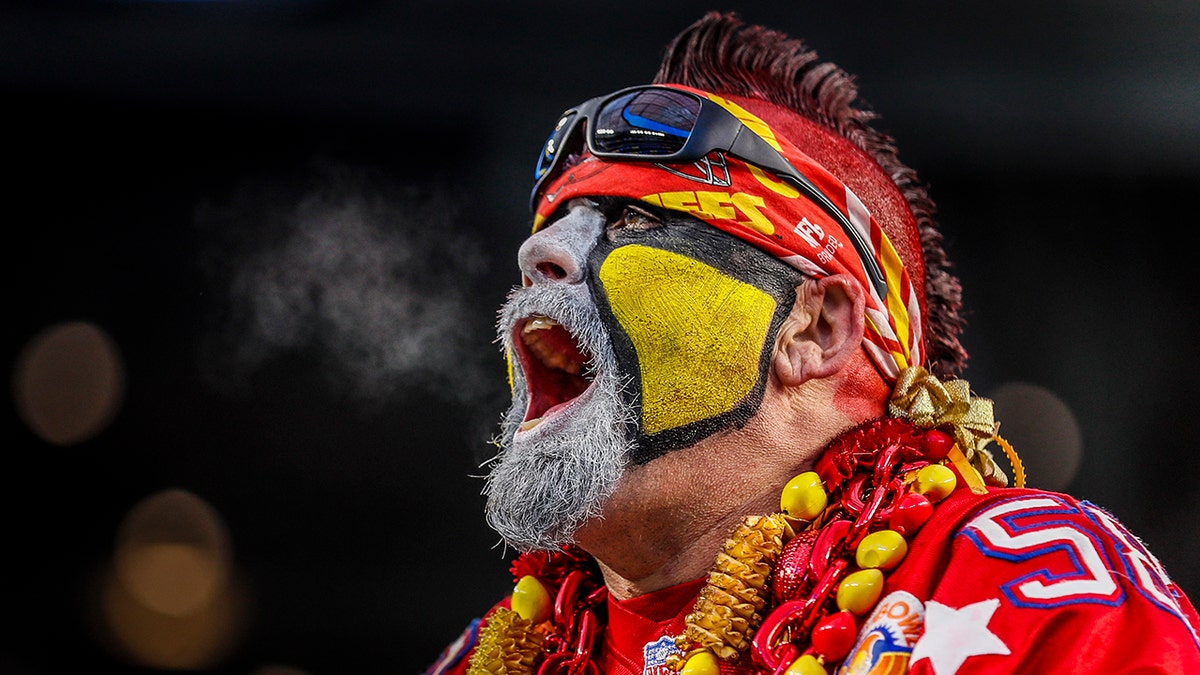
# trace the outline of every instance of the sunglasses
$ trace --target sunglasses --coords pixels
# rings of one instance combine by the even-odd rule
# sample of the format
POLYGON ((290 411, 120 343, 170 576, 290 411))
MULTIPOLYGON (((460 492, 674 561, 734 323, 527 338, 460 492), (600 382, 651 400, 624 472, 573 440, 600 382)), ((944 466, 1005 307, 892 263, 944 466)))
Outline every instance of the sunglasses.
POLYGON ((563 158, 583 149, 577 133, 583 121, 583 141, 591 154, 601 159, 676 164, 695 162, 715 151, 720 151, 772 173, 810 198, 836 221, 853 244, 879 297, 886 297, 886 281, 869 245, 843 212, 815 185, 777 150, 725 108, 711 100, 689 92, 663 86, 645 85, 625 89, 589 100, 564 112, 542 148, 535 170, 530 206, 535 211, 545 185, 560 172, 563 158))

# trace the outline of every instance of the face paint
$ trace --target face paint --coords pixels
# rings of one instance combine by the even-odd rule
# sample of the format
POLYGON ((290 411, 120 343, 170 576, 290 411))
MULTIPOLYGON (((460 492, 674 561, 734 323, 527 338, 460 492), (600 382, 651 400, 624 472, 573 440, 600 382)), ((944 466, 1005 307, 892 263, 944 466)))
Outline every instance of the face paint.
POLYGON ((798 273, 779 273, 785 266, 750 246, 684 217, 667 227, 620 236, 593 252, 594 288, 602 318, 608 321, 618 363, 636 382, 631 403, 639 417, 632 460, 641 464, 669 451, 687 446, 720 431, 741 426, 758 411, 766 381, 775 333, 792 306, 798 273))
POLYGON ((614 316, 630 339, 639 362, 642 394, 641 426, 648 436, 732 411, 752 391, 760 376, 760 356, 776 303, 767 293, 730 277, 708 265, 674 252, 632 244, 612 251, 598 272, 614 316))
POLYGON ((686 216, 668 216, 664 227, 606 235, 599 208, 575 208, 558 223, 560 229, 528 243, 532 266, 543 257, 587 268, 586 279, 538 283, 512 291, 498 322, 513 399, 497 440, 502 449, 491 464, 485 488, 487 521, 509 544, 520 550, 553 549, 570 542, 579 526, 600 514, 629 462, 644 462, 750 420, 761 402, 774 335, 793 304, 798 273, 760 251, 686 216), (590 357, 591 385, 568 404, 544 411, 531 400, 554 388, 523 342, 523 328, 534 315, 554 318, 590 357), (530 427, 529 418, 544 415, 546 419, 530 427))

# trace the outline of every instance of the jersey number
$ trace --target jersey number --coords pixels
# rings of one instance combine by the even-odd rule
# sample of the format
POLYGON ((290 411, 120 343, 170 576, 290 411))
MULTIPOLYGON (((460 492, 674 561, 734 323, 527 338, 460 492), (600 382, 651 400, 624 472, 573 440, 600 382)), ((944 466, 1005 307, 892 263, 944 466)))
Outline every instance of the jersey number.
POLYGON ((1040 567, 1003 585, 1004 592, 1019 606, 1058 606, 1080 602, 1116 605, 1123 601, 1125 592, 1115 576, 1105 545, 1119 557, 1124 570, 1122 576, 1129 578, 1140 593, 1162 608, 1182 616, 1182 610, 1169 589, 1170 580, 1161 565, 1132 534, 1105 511, 1087 503, 1072 505, 1052 495, 1010 500, 984 510, 967 525, 964 532, 985 555, 1017 562, 1039 559, 1040 567))

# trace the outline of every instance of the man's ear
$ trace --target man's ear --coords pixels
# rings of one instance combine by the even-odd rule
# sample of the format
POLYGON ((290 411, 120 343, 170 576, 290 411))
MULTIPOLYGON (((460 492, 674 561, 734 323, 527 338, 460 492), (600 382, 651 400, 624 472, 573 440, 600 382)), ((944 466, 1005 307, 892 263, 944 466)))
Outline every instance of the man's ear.
POLYGON ((809 279, 797 287, 795 306, 780 328, 772 357, 772 366, 781 383, 787 386, 796 386, 810 379, 827 377, 837 372, 848 363, 851 355, 861 346, 865 324, 865 299, 862 288, 850 274, 839 274, 818 279, 809 279))

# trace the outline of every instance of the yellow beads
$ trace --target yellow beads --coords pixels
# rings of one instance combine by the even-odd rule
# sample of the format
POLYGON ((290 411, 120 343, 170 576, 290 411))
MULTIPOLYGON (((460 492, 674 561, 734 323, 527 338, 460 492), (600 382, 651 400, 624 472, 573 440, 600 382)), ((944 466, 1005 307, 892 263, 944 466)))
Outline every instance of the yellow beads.
POLYGON ((907 553, 907 544, 903 536, 893 530, 882 530, 866 535, 856 550, 856 562, 860 568, 876 568, 886 570, 890 570, 901 562, 907 553))
POLYGON ((820 515, 827 505, 828 496, 819 475, 815 472, 810 471, 798 475, 789 481, 782 491, 780 500, 781 510, 789 516, 795 518, 810 521, 820 515))
POLYGON ((957 479, 952 470, 942 464, 932 464, 922 468, 918 471, 915 486, 915 491, 928 497, 934 502, 940 501, 955 490, 957 479))
POLYGON ((720 669, 716 658, 714 654, 707 650, 697 652, 697 653, 687 659, 681 671, 681 675, 719 675, 720 669))
POLYGON ((803 654, 787 668, 784 675, 827 675, 827 671, 818 659, 810 654, 803 654))
POLYGON ((839 608, 860 616, 864 614, 872 608, 879 599, 883 589, 883 575, 881 571, 872 568, 860 570, 846 576, 839 586, 836 595, 836 601, 839 608))
POLYGON ((512 594, 511 601, 512 608, 522 618, 536 624, 549 620, 552 608, 552 602, 546 589, 535 577, 526 575, 519 580, 512 594))

